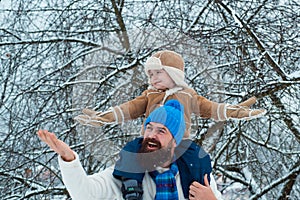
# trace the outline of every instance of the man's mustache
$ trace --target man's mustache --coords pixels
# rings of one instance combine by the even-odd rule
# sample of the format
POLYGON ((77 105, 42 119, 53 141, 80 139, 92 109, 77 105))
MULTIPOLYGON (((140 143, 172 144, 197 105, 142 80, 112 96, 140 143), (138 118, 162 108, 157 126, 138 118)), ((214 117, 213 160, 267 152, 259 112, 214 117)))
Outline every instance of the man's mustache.
POLYGON ((147 147, 150 146, 158 148, 156 149, 161 149, 162 145, 161 145, 160 141, 159 141, 154 138, 145 138, 142 144, 142 149, 144 149, 144 151, 148 152, 152 152, 152 150, 147 150, 147 147))

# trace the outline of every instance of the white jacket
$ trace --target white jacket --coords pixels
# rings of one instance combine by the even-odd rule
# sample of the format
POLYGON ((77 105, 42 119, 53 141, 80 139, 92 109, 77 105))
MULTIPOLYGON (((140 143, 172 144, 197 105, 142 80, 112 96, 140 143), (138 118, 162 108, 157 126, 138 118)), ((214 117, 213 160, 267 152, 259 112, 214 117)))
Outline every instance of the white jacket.
MULTIPOLYGON (((114 168, 113 166, 106 169, 98 173, 91 175, 87 175, 82 166, 79 160, 78 154, 75 153, 76 157, 75 161, 67 162, 63 161, 60 156, 58 158, 63 180, 64 183, 73 200, 122 200, 121 181, 113 177, 112 173, 114 168)), ((148 173, 146 173, 142 183, 144 192, 143 196, 143 200, 154 200, 156 192, 156 187, 154 182, 148 173)), ((175 176, 178 192, 179 200, 185 199, 183 193, 180 181, 180 177, 179 173, 175 176)), ((218 200, 222 200, 221 194, 218 190, 213 176, 211 176, 211 180, 210 184, 213 191, 218 200)))

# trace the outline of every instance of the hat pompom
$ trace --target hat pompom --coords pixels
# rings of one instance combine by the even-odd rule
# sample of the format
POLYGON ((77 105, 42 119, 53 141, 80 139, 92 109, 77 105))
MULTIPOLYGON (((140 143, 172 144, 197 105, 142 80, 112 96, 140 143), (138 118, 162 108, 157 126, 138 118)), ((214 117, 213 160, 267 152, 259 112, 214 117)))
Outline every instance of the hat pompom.
POLYGON ((165 106, 170 106, 180 111, 181 113, 183 110, 183 105, 178 102, 180 101, 176 100, 172 99, 173 100, 168 100, 165 104, 165 106))

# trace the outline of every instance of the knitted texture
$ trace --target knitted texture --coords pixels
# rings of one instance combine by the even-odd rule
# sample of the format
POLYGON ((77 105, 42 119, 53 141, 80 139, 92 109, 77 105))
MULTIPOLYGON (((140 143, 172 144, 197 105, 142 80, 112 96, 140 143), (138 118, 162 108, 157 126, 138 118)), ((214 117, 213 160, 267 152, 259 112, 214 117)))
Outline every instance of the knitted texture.
POLYGON ((177 145, 180 143, 183 137, 185 130, 184 109, 183 105, 178 102, 180 101, 172 99, 174 100, 167 101, 162 107, 157 108, 152 112, 150 114, 147 118, 144 124, 145 128, 148 123, 153 122, 162 124, 166 127, 167 127, 173 136, 175 140, 177 145))
POLYGON ((175 177, 178 172, 178 168, 175 162, 170 167, 170 169, 162 173, 160 173, 156 171, 150 173, 151 176, 154 181, 155 181, 156 185, 156 193, 155 200, 178 200, 178 194, 175 177))

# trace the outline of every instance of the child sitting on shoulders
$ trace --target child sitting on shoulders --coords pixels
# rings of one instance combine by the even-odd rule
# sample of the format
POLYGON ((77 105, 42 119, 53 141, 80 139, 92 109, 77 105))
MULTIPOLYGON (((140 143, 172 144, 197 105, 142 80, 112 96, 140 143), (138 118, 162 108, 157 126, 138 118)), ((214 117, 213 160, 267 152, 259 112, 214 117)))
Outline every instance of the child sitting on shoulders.
MULTIPOLYGON (((88 109, 83 109, 84 115, 80 115, 74 118, 83 125, 100 126, 107 124, 121 124, 126 121, 135 119, 142 116, 146 119, 151 111, 163 104, 168 100, 172 99, 176 99, 184 106, 184 114, 186 126, 184 138, 188 139, 190 135, 191 121, 191 115, 194 114, 203 118, 210 118, 217 121, 224 121, 230 119, 252 119, 264 115, 266 111, 263 109, 250 109, 249 107, 256 102, 256 98, 253 97, 237 105, 232 105, 224 103, 213 102, 202 96, 197 94, 195 90, 189 87, 184 80, 185 76, 184 71, 184 61, 181 55, 173 51, 165 50, 154 54, 145 62, 145 71, 149 79, 149 88, 139 96, 132 100, 111 108, 104 112, 100 112, 88 109)), ((125 153, 128 152, 137 153, 139 150, 134 141, 128 143, 120 153, 120 158, 116 164, 114 172, 114 177, 124 180, 123 184, 124 192, 124 199, 130 199, 127 197, 136 195, 138 200, 142 195, 142 188, 140 188, 143 177, 143 173, 126 172, 122 169, 119 169, 118 166, 122 166, 122 163, 132 159, 125 158, 130 155, 136 155, 125 153)), ((199 156, 199 149, 195 151, 195 148, 190 148, 188 146, 186 151, 190 151, 190 155, 199 156)), ((203 179, 198 181, 203 184, 203 179)), ((135 166, 135 164, 130 163, 131 166, 135 166)), ((139 166, 137 162, 136 166, 139 166)))

